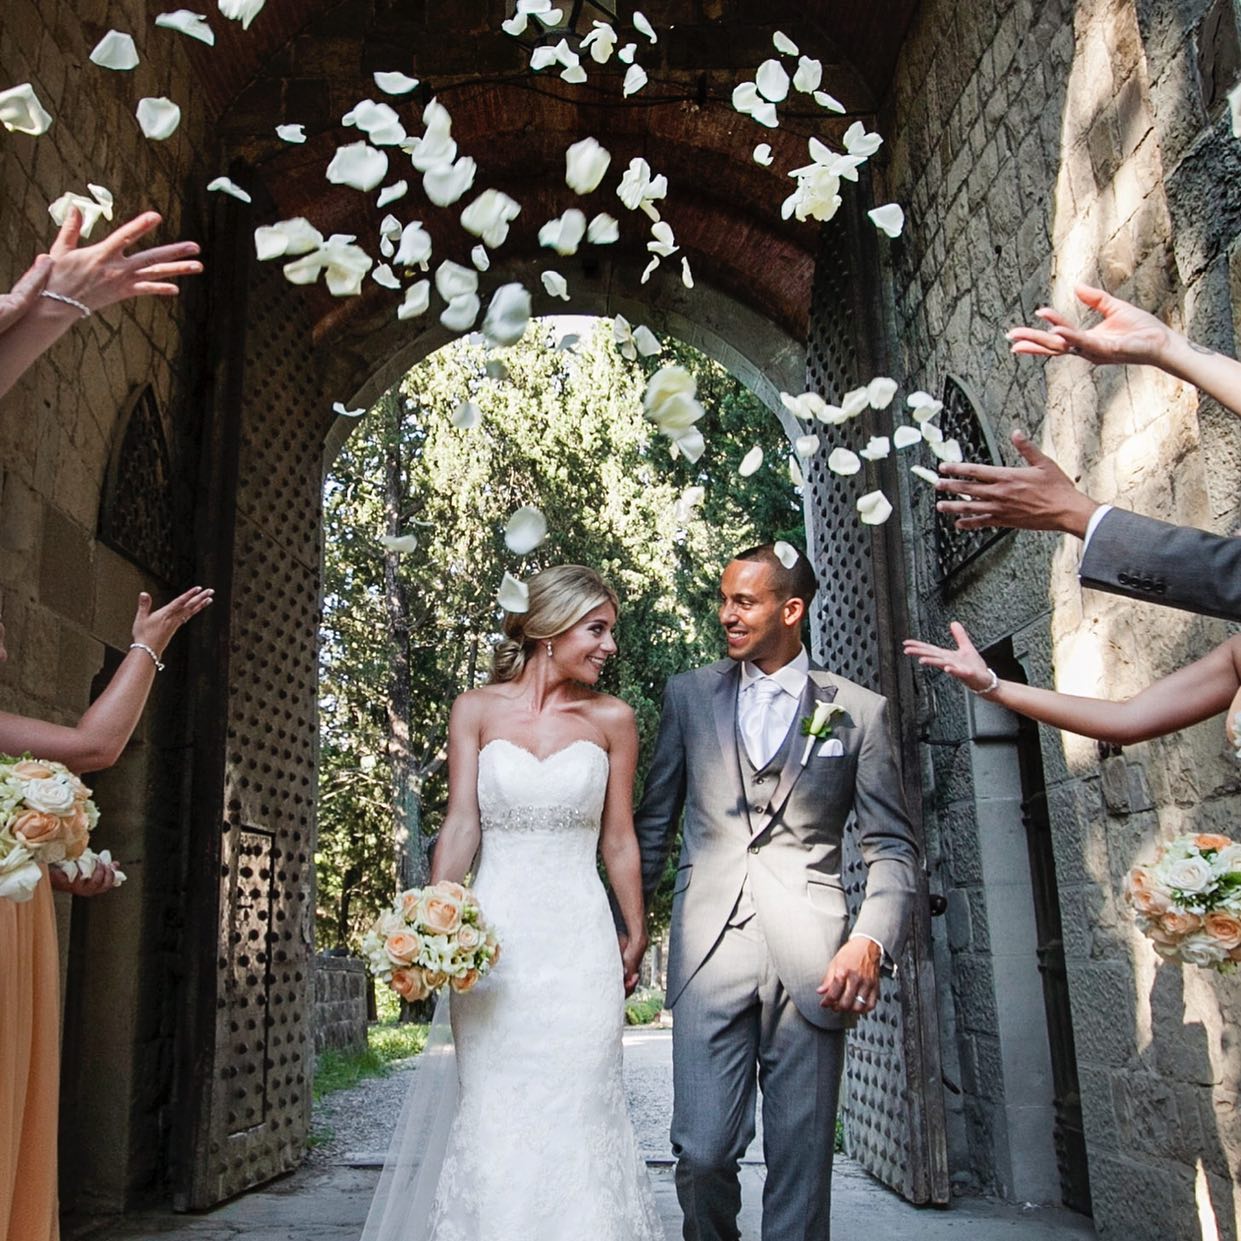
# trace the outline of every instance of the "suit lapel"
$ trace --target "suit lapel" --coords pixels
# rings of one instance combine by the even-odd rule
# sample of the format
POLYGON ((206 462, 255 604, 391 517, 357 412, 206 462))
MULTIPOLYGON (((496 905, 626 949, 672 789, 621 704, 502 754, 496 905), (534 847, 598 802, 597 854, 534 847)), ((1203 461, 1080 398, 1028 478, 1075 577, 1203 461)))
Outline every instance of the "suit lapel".
POLYGON ((744 805, 746 801, 739 764, 740 759, 736 735, 736 717, 738 689, 740 678, 740 665, 730 661, 728 665, 720 669, 720 674, 713 698, 713 712, 722 756, 738 804, 744 805))

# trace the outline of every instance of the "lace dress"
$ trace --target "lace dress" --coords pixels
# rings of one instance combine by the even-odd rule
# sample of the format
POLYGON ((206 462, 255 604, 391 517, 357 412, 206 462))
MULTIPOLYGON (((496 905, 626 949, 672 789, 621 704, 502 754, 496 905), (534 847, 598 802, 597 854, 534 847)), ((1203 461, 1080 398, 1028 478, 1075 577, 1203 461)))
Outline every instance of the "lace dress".
POLYGON ((429 1236, 436 1241, 661 1241, 663 1233, 626 1105, 622 1077, 623 979, 614 925, 596 866, 597 842, 609 770, 606 751, 581 739, 541 760, 515 743, 494 739, 480 752, 478 782, 483 847, 474 889, 503 946, 500 963, 470 993, 451 997, 459 1095, 432 1208, 429 1236))

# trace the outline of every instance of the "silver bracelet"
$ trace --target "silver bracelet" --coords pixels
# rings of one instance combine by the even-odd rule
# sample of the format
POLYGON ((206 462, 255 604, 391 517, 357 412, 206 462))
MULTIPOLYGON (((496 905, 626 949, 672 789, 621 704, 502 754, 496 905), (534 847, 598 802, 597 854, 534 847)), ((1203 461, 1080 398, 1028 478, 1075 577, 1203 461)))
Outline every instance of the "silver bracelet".
POLYGON ((91 308, 79 300, 64 294, 45 289, 40 292, 40 297, 45 297, 72 307, 79 311, 83 318, 88 317, 92 314, 91 308))
POLYGON ((985 696, 990 694, 998 688, 1000 679, 994 670, 989 667, 987 669, 991 679, 989 684, 985 687, 981 689, 975 689, 967 684, 967 688, 972 693, 979 696, 985 696))
POLYGON ((154 649, 144 643, 136 642, 130 645, 129 650, 139 649, 147 653, 153 661, 157 672, 164 671, 165 665, 160 660, 154 649))

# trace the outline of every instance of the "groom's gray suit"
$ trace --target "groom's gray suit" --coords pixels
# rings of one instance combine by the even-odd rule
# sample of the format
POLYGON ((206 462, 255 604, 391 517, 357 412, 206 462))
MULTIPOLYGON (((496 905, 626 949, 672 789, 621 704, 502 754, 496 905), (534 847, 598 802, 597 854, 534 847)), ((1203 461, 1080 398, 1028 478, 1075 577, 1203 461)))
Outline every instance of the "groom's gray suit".
POLYGON ((755 1069, 763 1091, 766 1175, 762 1241, 825 1241, 829 1234, 831 1162, 844 1035, 856 1019, 822 1007, 817 988, 850 931, 842 882, 842 837, 851 812, 856 812, 857 841, 867 868, 866 896, 851 932, 877 940, 892 959, 900 956, 915 888, 916 844, 906 813, 889 733, 885 698, 812 665, 800 708, 779 752, 762 768, 755 767, 737 733, 738 663, 726 660, 670 679, 666 688, 660 729, 636 822, 648 895, 659 882, 677 823, 683 814, 683 839, 673 905, 666 1002, 674 1011, 674 1112, 672 1134, 686 1241, 734 1241, 740 1199, 737 1167, 754 1133, 755 1069), (806 764, 798 720, 813 713, 815 701, 833 699, 846 710, 834 720, 830 743, 816 742, 806 764))

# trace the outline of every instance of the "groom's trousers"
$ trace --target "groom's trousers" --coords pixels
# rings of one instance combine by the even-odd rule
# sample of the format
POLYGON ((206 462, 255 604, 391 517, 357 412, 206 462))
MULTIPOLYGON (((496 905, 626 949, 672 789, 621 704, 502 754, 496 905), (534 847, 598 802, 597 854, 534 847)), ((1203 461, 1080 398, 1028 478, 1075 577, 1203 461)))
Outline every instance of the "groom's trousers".
POLYGON ((674 1010, 674 1108, 671 1135, 676 1162, 676 1186, 684 1218, 684 1241, 737 1241, 740 1204, 739 1162, 755 1133, 756 1079, 763 1099, 763 1147, 767 1173, 763 1196, 762 1241, 828 1241, 830 1230, 830 1193, 837 1107, 845 1038, 844 1031, 820 1029, 802 1018, 776 974, 757 916, 738 926, 730 925, 678 998, 674 1010))

